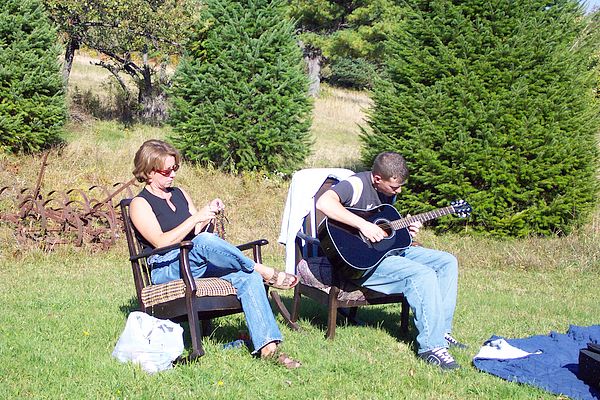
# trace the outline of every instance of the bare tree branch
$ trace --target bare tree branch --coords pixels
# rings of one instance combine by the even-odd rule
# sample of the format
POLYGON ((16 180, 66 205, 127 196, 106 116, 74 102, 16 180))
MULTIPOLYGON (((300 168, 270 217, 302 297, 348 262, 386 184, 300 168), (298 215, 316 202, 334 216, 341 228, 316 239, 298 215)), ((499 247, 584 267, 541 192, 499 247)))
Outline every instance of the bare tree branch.
POLYGON ((112 64, 104 62, 105 61, 97 61, 99 62, 94 62, 93 65, 96 65, 104 68, 108 70, 115 78, 118 82, 122 89, 126 94, 128 99, 129 98, 131 97, 131 93, 126 84, 119 74, 120 70, 121 69, 112 64))

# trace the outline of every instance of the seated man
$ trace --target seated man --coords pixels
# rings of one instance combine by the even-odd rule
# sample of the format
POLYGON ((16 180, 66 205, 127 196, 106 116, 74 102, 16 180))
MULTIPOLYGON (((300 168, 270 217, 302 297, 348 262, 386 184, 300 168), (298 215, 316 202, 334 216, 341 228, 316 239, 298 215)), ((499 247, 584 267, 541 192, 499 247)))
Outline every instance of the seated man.
MULTIPOLYGON (((450 335, 457 295, 458 263, 455 257, 448 253, 417 246, 412 246, 403 251, 393 251, 389 254, 365 276, 355 281, 359 285, 386 294, 404 294, 413 311, 415 325, 418 331, 417 341, 419 357, 431 364, 438 365, 443 369, 455 369, 460 367, 448 351, 448 346, 465 347, 450 335)), ((385 231, 378 226, 349 211, 345 207, 368 209, 384 204, 393 204, 408 178, 408 172, 405 160, 400 154, 392 152, 383 152, 376 157, 371 171, 360 172, 339 183, 333 188, 324 193, 317 202, 316 207, 329 218, 351 226, 357 229, 371 242, 379 242, 386 237, 385 231)), ((420 221, 409 225, 409 232, 414 238, 421 226, 420 221)))

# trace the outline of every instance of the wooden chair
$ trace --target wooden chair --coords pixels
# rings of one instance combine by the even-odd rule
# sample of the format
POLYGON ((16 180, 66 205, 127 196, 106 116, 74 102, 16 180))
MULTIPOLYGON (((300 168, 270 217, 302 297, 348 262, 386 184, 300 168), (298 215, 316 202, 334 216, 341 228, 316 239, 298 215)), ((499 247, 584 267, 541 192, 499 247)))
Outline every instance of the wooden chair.
POLYGON ((324 215, 314 207, 319 196, 338 182, 336 178, 328 177, 323 183, 315 195, 312 209, 304 219, 302 230, 297 233, 295 242, 296 252, 296 271, 300 278, 300 282, 295 288, 291 316, 288 324, 293 328, 298 328, 297 322, 302 295, 312 299, 328 308, 328 317, 326 338, 331 339, 335 338, 335 333, 338 311, 352 322, 359 323, 356 319, 357 308, 361 306, 392 303, 401 303, 401 331, 405 334, 408 330, 409 306, 403 295, 387 295, 357 286, 337 273, 320 250, 317 229, 319 223, 324 219, 324 215))
MULTIPOLYGON (((190 269, 188 254, 193 245, 192 241, 184 241, 180 243, 150 251, 142 251, 142 247, 137 237, 129 215, 129 206, 132 199, 123 199, 120 204, 138 302, 141 311, 159 318, 171 320, 175 322, 188 320, 193 350, 188 359, 194 359, 205 354, 201 342, 203 331, 210 332, 211 327, 210 320, 217 317, 242 312, 241 304, 237 298, 235 289, 228 281, 218 278, 193 278, 190 269), (163 253, 176 248, 180 248, 180 272, 182 279, 160 284, 152 284, 150 277, 150 269, 147 263, 147 258, 154 254, 163 253)), ((242 250, 252 250, 253 259, 257 262, 261 262, 261 247, 268 244, 267 240, 261 239, 238 246, 242 250)))

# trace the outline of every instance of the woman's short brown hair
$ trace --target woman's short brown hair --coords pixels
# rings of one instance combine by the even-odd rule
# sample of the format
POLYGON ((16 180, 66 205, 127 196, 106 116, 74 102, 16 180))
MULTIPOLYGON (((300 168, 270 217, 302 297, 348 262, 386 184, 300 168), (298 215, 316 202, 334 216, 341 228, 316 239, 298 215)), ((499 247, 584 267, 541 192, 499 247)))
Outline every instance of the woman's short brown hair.
POLYGON ((166 158, 173 155, 176 164, 179 164, 181 157, 179 152, 171 145, 161 140, 152 139, 143 143, 136 153, 134 159, 134 168, 133 173, 139 182, 148 182, 149 174, 154 170, 163 169, 166 158))

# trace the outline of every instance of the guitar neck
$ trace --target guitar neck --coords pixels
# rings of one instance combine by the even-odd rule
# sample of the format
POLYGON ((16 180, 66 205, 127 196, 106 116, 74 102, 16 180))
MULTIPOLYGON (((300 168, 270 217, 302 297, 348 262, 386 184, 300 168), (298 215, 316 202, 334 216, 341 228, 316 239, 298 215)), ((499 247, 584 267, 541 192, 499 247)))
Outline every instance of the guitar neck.
POLYGON ((438 218, 447 215, 451 214, 455 212, 454 208, 451 206, 441 208, 412 216, 406 218, 402 218, 397 220, 391 221, 388 224, 392 229, 397 230, 401 229, 406 228, 410 225, 415 222, 424 222, 438 218))

